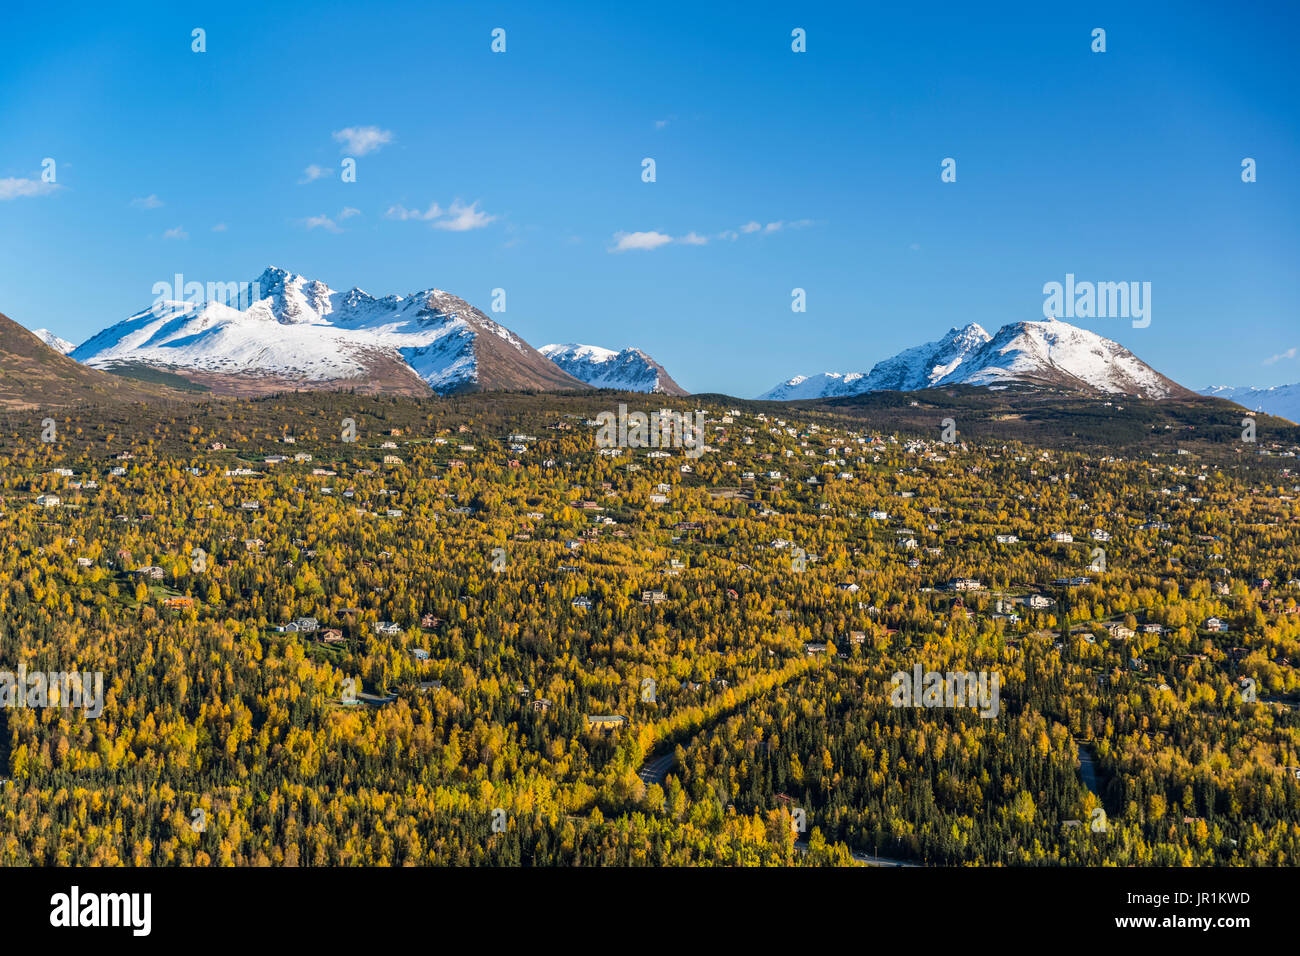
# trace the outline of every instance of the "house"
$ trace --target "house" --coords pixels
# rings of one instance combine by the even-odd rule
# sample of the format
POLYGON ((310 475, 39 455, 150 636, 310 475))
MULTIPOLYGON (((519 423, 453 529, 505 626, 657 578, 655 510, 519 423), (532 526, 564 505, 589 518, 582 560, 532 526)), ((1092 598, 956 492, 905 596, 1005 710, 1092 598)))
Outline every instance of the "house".
POLYGON ((1223 632, 1228 629, 1226 624, 1220 619, 1216 617, 1211 617, 1204 622, 1204 629, 1211 632, 1223 632))
POLYGON ((586 610, 593 607, 593 603, 584 595, 580 595, 571 602, 571 606, 576 609, 586 610))
POLYGON ((341 643, 345 640, 341 630, 331 628, 322 630, 320 634, 320 639, 323 643, 330 644, 341 643))
POLYGON ((421 617, 420 627, 425 630, 433 629, 441 625, 442 621, 438 618, 431 614, 426 614, 421 617))
POLYGON ((545 698, 539 698, 532 700, 532 711, 546 713, 552 705, 552 700, 545 698))
POLYGON ((1094 541, 1104 542, 1111 540, 1111 536, 1110 533, 1102 529, 1092 529, 1091 536, 1094 541))
POLYGON ((227 446, 221 442, 214 442, 209 445, 209 450, 215 451, 219 451, 226 450, 227 446))
POLYGON ((586 717, 588 728, 603 733, 611 733, 627 724, 627 717, 619 715, 593 715, 586 717))
POLYGON ((1011 534, 999 534, 994 537, 997 544, 1013 544, 1019 542, 1018 536, 1011 534))
POLYGON ((159 581, 163 580, 165 573, 163 568, 156 566, 144 566, 136 569, 134 573, 150 580, 159 581))
POLYGON ((1056 532, 1051 537, 1051 541, 1058 543, 1073 543, 1074 540, 1072 534, 1068 532, 1056 532))
POLYGON ((949 589, 956 591, 970 591, 981 590, 983 586, 977 579, 963 578, 949 580, 948 585, 949 589))
POLYGON ((174 596, 165 598, 164 603, 164 607, 168 609, 190 609, 193 605, 193 598, 186 596, 174 596))
POLYGON ((1106 626, 1107 631, 1113 639, 1124 640, 1131 639, 1136 634, 1133 630, 1122 624, 1118 623, 1113 623, 1106 626))
POLYGON ((851 643, 859 645, 863 644, 865 641, 865 631, 850 631, 849 636, 851 643))
POLYGON ((659 604, 666 602, 666 593, 662 591, 652 590, 642 591, 641 601, 645 604, 659 604))
POLYGON ((1029 595, 1025 602, 1028 606, 1034 609, 1045 609, 1051 607, 1056 603, 1054 599, 1039 594, 1029 595))
POLYGON ((299 632, 313 632, 319 629, 319 623, 316 618, 303 616, 297 619, 293 623, 299 632))
POLYGON ((429 660, 429 653, 426 649, 420 648, 413 648, 412 653, 413 657, 418 661, 424 662, 429 660))
POLYGON ((47 508, 56 507, 61 504, 61 500, 58 496, 45 494, 37 497, 36 502, 38 506, 47 508))
POLYGON ((393 465, 402 464, 402 459, 395 455, 387 454, 383 456, 383 464, 393 465))
POLYGON ((838 585, 839 590, 849 593, 856 593, 861 589, 856 583, 850 582, 843 582, 838 585))
POLYGON ((390 635, 395 635, 401 633, 401 626, 393 622, 381 621, 374 625, 375 632, 379 634, 390 635))
POLYGON ((250 501, 241 501, 240 509, 251 511, 259 510, 260 506, 259 502, 255 500, 250 501))
POLYGON ((804 648, 806 654, 810 656, 825 653, 828 645, 824 643, 805 643, 804 648))

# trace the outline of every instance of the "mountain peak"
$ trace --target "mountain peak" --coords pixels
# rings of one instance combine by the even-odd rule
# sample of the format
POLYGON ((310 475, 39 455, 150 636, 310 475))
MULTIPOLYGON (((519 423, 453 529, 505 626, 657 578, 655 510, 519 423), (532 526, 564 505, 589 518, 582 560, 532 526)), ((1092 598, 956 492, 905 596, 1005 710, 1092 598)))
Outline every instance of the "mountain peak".
POLYGON ((642 350, 637 348, 627 348, 617 351, 598 346, 569 343, 545 345, 539 349, 541 353, 569 374, 593 387, 674 395, 690 394, 674 381, 663 367, 642 350))
POLYGON ((869 375, 828 373, 810 378, 788 380, 759 397, 772 400, 830 397, 885 390, 910 391, 931 387, 963 384, 999 387, 1009 383, 1056 387, 1101 394, 1124 394, 1155 398, 1190 395, 1188 391, 1151 368, 1118 343, 1055 318, 1009 322, 992 335, 975 323, 952 329, 941 339, 905 350, 876 364, 869 375))
POLYGON ((326 284, 271 265, 261 272, 250 295, 232 303, 173 303, 168 309, 146 309, 100 332, 74 350, 72 357, 94 367, 107 368, 124 363, 149 365, 189 377, 209 387, 253 394, 261 390, 350 388, 427 395, 430 389, 442 393, 478 389, 577 389, 585 386, 536 352, 528 344, 460 298, 437 290, 377 299, 356 287, 345 293, 336 293, 326 284))
POLYGON ((44 328, 31 330, 33 334, 47 345, 59 352, 63 354, 67 354, 75 347, 74 343, 60 337, 49 330, 44 328))

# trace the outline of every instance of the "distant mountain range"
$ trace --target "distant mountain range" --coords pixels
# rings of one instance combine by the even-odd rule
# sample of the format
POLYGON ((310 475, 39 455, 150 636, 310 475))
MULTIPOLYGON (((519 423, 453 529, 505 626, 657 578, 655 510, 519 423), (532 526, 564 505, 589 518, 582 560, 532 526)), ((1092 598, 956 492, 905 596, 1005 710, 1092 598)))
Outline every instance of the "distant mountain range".
POLYGON ((251 394, 297 388, 316 389, 354 388, 359 391, 409 394, 452 393, 469 390, 584 389, 590 387, 563 371, 518 336, 460 298, 438 289, 377 298, 357 288, 340 293, 319 282, 272 266, 253 281, 259 297, 242 308, 216 301, 161 301, 92 336, 69 353, 78 361, 99 369, 146 366, 171 372, 219 393, 251 394))
POLYGON ((791 378, 758 397, 765 400, 786 400, 849 396, 884 390, 906 391, 950 385, 976 385, 997 388, 1013 384, 1053 387, 1093 394, 1126 395, 1155 399, 1188 397, 1194 393, 1159 373, 1116 342, 1059 320, 1015 322, 1004 326, 993 336, 977 324, 952 329, 940 339, 905 350, 876 364, 869 373, 825 373, 791 378))
MULTIPOLYGON (((0 401, 41 404, 65 395, 149 396, 143 383, 128 384, 123 375, 159 387, 153 392, 176 396, 183 390, 242 395, 302 389, 340 389, 419 396, 478 390, 585 390, 593 387, 679 396, 688 394, 657 361, 638 348, 611 349, 583 344, 550 344, 537 349, 462 299, 439 289, 377 298, 357 288, 339 293, 321 282, 271 266, 255 279, 256 301, 161 301, 99 332, 77 346, 43 328, 30 333, 10 321, 0 331, 0 367, 7 379, 0 401), (48 383, 67 378, 69 388, 49 390, 48 383), (21 383, 32 384, 34 391, 22 394, 21 383)), ((1110 339, 1058 320, 1011 322, 992 335, 976 323, 949 330, 944 336, 876 363, 869 371, 795 376, 758 397, 765 400, 823 399, 958 385, 984 386, 994 391, 1011 385, 1049 387, 1084 394, 1182 399, 1195 395, 1110 339)), ((1300 422, 1300 384, 1266 389, 1218 386, 1201 390, 1201 395, 1228 399, 1247 407, 1300 422)))
POLYGON ((594 387, 682 396, 690 394, 674 381, 663 367, 640 349, 632 348, 616 351, 597 346, 573 344, 542 346, 539 351, 569 374, 594 387))
POLYGON ((93 369, 77 363, 7 316, 0 314, 0 409, 19 410, 76 404, 86 402, 133 402, 162 398, 184 398, 181 393, 162 385, 149 385, 93 369))
POLYGON ((1266 388, 1221 386, 1213 386, 1199 390, 1199 394, 1230 400, 1248 409, 1260 411, 1287 419, 1292 422, 1300 423, 1300 383, 1266 388))
POLYGON ((56 335, 48 329, 40 328, 31 331, 34 335, 50 347, 63 354, 69 353, 75 346, 73 343, 56 335))

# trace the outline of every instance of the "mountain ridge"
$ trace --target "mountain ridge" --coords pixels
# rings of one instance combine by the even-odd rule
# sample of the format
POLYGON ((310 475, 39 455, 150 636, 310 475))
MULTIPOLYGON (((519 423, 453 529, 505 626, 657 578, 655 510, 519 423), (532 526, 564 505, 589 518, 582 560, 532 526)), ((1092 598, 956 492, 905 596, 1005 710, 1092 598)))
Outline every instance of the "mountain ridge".
POLYGON ((628 348, 618 351, 596 346, 572 343, 543 345, 537 350, 569 374, 594 387, 682 396, 690 393, 671 378, 664 367, 639 348, 628 348))
POLYGON ((1092 332, 1054 319, 1008 323, 991 335, 976 323, 953 329, 940 339, 907 349, 877 363, 869 373, 823 373, 819 376, 796 376, 759 395, 760 399, 781 401, 849 396, 878 391, 909 391, 953 385, 975 385, 998 388, 1013 384, 1061 388, 1103 395, 1131 395, 1154 398, 1188 397, 1194 393, 1163 375, 1121 345, 1092 332))
POLYGON ((120 363, 136 363, 199 379, 216 393, 253 394, 291 387, 448 394, 476 389, 585 389, 589 386, 564 372, 516 335, 459 297, 434 287, 406 295, 373 296, 356 287, 339 293, 324 283, 272 266, 251 283, 246 307, 213 300, 157 300, 153 305, 101 330, 71 351, 72 358, 93 368, 110 369, 120 363))
POLYGON ((109 401, 132 402, 159 399, 180 400, 186 396, 171 388, 134 381, 84 366, 50 346, 41 338, 0 312, 0 408, 17 410, 67 406, 80 403, 109 401))
POLYGON ((1239 386, 1210 386, 1196 391, 1200 395, 1230 400, 1250 410, 1262 411, 1300 424, 1300 383, 1267 387, 1239 386))

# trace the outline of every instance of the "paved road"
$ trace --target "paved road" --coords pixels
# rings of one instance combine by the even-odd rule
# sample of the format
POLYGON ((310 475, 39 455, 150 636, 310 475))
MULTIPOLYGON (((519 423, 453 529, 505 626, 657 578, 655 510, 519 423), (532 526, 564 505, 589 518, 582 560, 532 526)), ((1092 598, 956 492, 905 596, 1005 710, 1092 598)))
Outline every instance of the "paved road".
MULTIPOLYGON (((869 866, 888 867, 904 867, 913 868, 925 866, 924 864, 914 861, 903 860, 856 853, 850 854, 855 861, 869 866)), ((807 851, 807 843, 795 842, 795 850, 802 853, 807 851)))
POLYGON ((676 762, 675 749, 666 753, 650 759, 645 762, 638 771, 638 775, 646 785, 655 784, 663 785, 668 772, 676 762))

